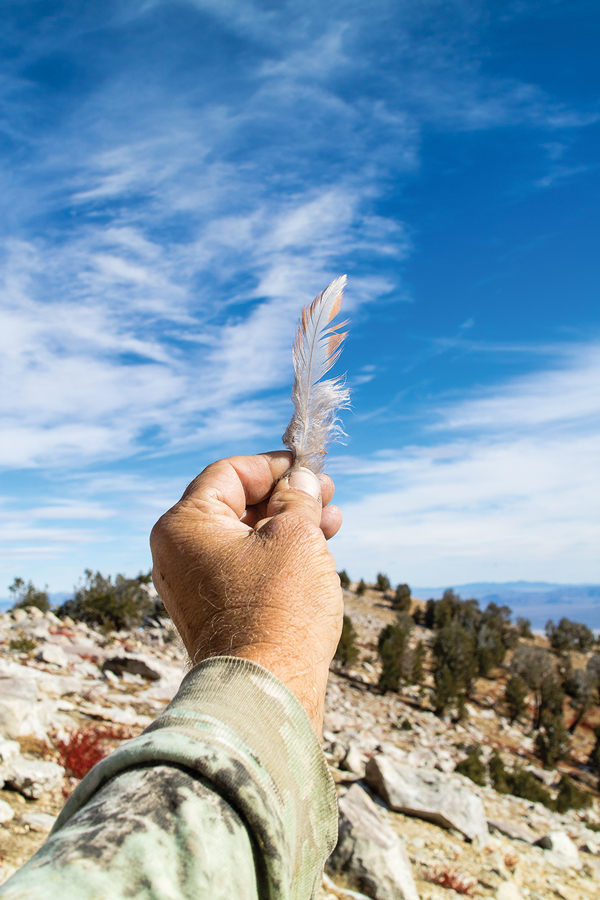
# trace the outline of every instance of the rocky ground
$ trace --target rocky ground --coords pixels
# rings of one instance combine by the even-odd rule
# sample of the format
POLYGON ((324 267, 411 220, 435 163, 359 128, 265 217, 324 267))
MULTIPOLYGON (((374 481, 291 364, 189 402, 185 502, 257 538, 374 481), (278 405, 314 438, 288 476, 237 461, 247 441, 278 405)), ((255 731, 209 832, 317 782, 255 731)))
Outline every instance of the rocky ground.
MULTIPOLYGON (((524 725, 510 726, 496 700, 502 692, 502 679, 479 682, 466 719, 460 725, 434 715, 428 705, 428 688, 408 688, 400 694, 378 694, 377 637, 382 627, 395 619, 388 600, 371 590, 362 598, 346 593, 346 609, 358 633, 360 660, 347 672, 334 662, 328 690, 323 745, 340 798, 340 840, 325 873, 321 900, 367 896, 380 900, 434 900, 462 895, 506 900, 560 898, 571 900, 600 898, 600 810, 592 776, 582 765, 591 747, 596 709, 576 731, 571 758, 555 772, 541 770, 533 755, 533 742, 524 725), (556 785, 563 771, 587 785, 594 799, 592 808, 558 814, 543 806, 478 786, 453 770, 473 744, 481 744, 484 758, 497 748, 507 763, 517 759, 547 786, 556 785)), ((0 785, 0 883, 37 850, 76 780, 77 770, 98 747, 88 745, 91 732, 103 737, 104 752, 140 732, 174 695, 185 668, 184 654, 167 618, 141 630, 105 634, 46 612, 17 610, 0 616, 0 785)), ((430 633, 418 627, 411 638, 429 641, 430 633)))

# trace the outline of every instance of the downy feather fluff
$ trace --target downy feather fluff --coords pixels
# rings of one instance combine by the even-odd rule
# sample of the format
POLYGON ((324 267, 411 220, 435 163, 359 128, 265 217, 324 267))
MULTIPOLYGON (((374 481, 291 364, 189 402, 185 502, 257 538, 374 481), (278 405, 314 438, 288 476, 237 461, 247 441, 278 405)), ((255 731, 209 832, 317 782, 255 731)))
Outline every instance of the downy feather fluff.
POLYGON ((324 455, 330 442, 344 435, 337 414, 339 410, 349 406, 349 392, 341 378, 321 380, 338 360, 346 334, 338 331, 348 323, 330 324, 340 311, 346 279, 345 275, 335 280, 307 306, 302 310, 293 348, 295 378, 292 390, 294 413, 282 438, 283 442, 294 454, 293 468, 306 467, 316 473, 322 472, 324 455))

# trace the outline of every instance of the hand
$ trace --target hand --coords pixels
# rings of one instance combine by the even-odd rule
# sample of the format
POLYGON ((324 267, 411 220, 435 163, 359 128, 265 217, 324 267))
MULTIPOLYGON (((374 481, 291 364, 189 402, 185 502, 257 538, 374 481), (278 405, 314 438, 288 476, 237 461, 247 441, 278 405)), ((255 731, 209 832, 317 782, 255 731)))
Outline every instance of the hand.
POLYGON ((193 664, 216 655, 233 655, 253 660, 277 675, 302 702, 318 735, 321 730, 328 669, 339 639, 343 616, 343 598, 335 562, 325 543, 341 526, 341 513, 336 506, 328 505, 334 494, 333 481, 326 475, 315 476, 303 469, 280 481, 289 469, 293 458, 287 450, 246 457, 234 457, 211 464, 188 486, 181 500, 158 521, 151 534, 154 583, 183 640, 193 664))

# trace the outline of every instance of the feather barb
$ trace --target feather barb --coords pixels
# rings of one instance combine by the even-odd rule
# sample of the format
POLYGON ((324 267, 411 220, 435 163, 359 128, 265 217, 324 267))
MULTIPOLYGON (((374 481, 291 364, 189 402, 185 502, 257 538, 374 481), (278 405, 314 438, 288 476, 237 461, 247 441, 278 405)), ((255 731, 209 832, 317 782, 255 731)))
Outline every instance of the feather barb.
POLYGON ((347 321, 331 325, 341 309, 346 276, 342 276, 334 281, 306 307, 302 310, 293 347, 293 357, 295 376, 292 392, 294 411, 292 418, 282 438, 283 442, 294 454, 293 468, 306 467, 317 473, 322 470, 324 457, 330 442, 344 435, 338 416, 338 411, 349 406, 349 392, 341 378, 321 380, 339 358, 347 332, 339 332, 347 325, 347 321))

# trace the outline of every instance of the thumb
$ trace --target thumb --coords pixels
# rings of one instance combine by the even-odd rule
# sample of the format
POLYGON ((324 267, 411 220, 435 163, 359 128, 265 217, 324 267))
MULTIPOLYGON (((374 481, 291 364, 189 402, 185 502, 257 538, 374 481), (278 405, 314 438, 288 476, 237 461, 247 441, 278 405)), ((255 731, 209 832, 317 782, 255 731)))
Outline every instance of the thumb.
POLYGON ((261 528, 269 519, 290 514, 308 519, 318 526, 320 525, 322 508, 321 485, 318 477, 309 469, 302 467, 291 472, 278 481, 270 497, 267 509, 267 519, 262 520, 255 528, 261 528))

